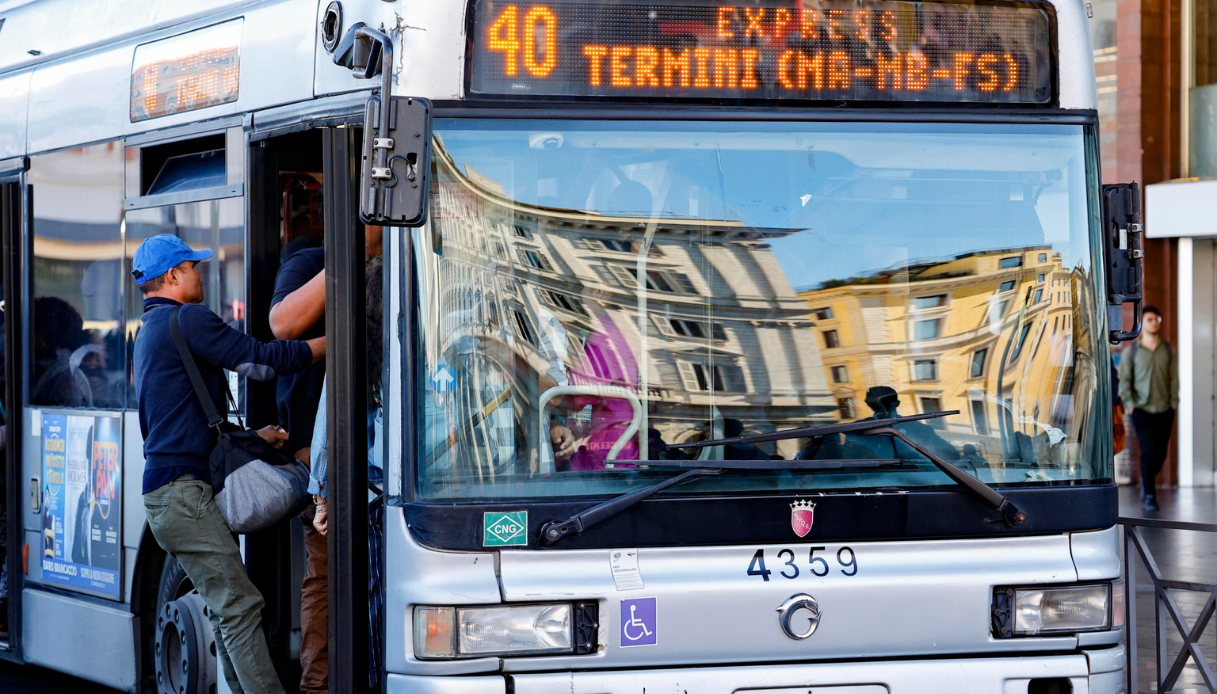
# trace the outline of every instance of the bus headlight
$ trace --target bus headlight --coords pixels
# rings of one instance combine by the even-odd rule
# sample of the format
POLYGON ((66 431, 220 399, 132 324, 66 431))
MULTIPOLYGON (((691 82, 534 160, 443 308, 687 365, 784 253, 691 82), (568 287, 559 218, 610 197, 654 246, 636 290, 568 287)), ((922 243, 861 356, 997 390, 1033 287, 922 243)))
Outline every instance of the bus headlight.
POLYGON ((994 632, 999 636, 1037 636, 1107 630, 1113 628, 1112 609, 1112 583, 1056 587, 1005 587, 995 589, 993 607, 994 632))
POLYGON ((420 659, 440 659, 477 657, 564 654, 580 654, 594 651, 598 609, 595 603, 551 603, 543 604, 474 607, 418 606, 414 612, 414 633, 415 655, 420 659))

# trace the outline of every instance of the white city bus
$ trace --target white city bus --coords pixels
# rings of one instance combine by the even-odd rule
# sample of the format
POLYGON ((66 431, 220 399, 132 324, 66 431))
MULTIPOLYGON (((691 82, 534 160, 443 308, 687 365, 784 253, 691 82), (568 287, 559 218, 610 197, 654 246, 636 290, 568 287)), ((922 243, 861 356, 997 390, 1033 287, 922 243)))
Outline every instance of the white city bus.
MULTIPOLYGON (((142 455, 129 363, 142 305, 128 274, 132 252, 147 235, 170 232, 217 253, 205 267, 208 305, 235 325, 265 340, 274 273, 288 252, 326 240, 330 474, 331 691, 363 691, 370 669, 384 692, 1112 692, 1125 692, 1122 586, 1112 465, 1107 342, 1135 335, 1141 297, 1136 186, 1100 187, 1093 73, 1084 4, 1077 0, 548 0, 90 2, 0 0, 0 230, 3 234, 8 655, 129 691, 210 692, 219 684, 204 608, 182 572, 152 541, 141 508, 142 455), (383 312, 367 318, 360 220, 385 225, 383 312), (369 617, 369 574, 382 576, 383 613, 369 617), (1121 309, 1131 302, 1136 323, 1124 332, 1121 309)), ((295 522, 241 539, 250 573, 267 597, 264 624, 289 691, 299 644, 300 530, 295 522)), ((240 411, 251 425, 275 421, 274 385, 231 377, 240 411)))

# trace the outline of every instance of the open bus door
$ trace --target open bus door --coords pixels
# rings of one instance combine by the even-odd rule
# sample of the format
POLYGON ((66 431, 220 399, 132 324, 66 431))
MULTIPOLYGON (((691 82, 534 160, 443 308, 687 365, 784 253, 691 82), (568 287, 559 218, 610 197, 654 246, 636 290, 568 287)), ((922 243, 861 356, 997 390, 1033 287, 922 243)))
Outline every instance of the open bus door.
MULTIPOLYGON (((392 96, 393 45, 389 37, 366 26, 355 25, 333 51, 335 63, 349 67, 355 76, 368 79, 378 76, 382 84, 368 98, 363 111, 363 128, 326 128, 322 131, 325 170, 324 195, 327 360, 326 369, 327 444, 330 461, 363 461, 369 457, 368 383, 381 375, 366 372, 367 322, 385 318, 366 314, 365 223, 383 226, 386 236, 401 229, 386 228, 419 226, 425 219, 430 177, 431 109, 427 100, 392 96)), ((369 593, 369 549, 369 477, 366 463, 328 466, 329 507, 328 560, 329 593, 329 691, 333 694, 368 691, 370 626, 383 634, 384 624, 369 625, 369 593)), ((390 490, 383 489, 373 503, 384 503, 390 490)), ((395 244, 386 238, 386 249, 395 244)), ((383 682, 383 670, 375 679, 383 682)))
POLYGON ((8 570, 0 571, 1 591, 9 597, 0 606, 0 618, 7 627, 7 634, 0 634, 0 658, 21 661, 21 614, 20 603, 23 554, 21 503, 21 408, 19 398, 21 390, 20 347, 22 305, 20 288, 21 238, 25 207, 24 187, 20 177, 26 167, 23 160, 16 169, 0 166, 0 284, 3 294, 0 312, 3 316, 3 386, 0 390, 0 423, 4 424, 0 438, 3 448, 0 458, 0 510, 2 526, 0 560, 8 570))
MULTIPOLYGON (((403 232, 402 227, 418 226, 426 216, 430 174, 431 115, 428 101, 407 97, 389 97, 383 102, 375 96, 368 100, 363 130, 330 128, 324 131, 326 258, 326 292, 328 446, 331 460, 346 461, 366 460, 369 455, 369 381, 383 377, 367 370, 368 323, 385 320, 385 314, 369 314, 366 293, 365 225, 384 225, 384 249, 395 248, 402 241, 389 235, 403 232)), ((383 634, 384 624, 369 624, 370 563, 384 558, 369 556, 370 506, 385 503, 391 490, 369 486, 368 465, 329 465, 330 515, 329 549, 330 693, 357 692, 367 688, 371 628, 383 634)), ((388 387, 382 390, 382 403, 398 399, 387 397, 388 387)))
MULTIPOLYGON (((364 254, 365 230, 357 220, 360 141, 354 128, 330 128, 323 131, 325 159, 326 301, 328 446, 331 460, 348 461, 367 459, 367 399, 358 395, 367 392, 367 375, 363 367, 366 344, 364 254)), ((329 465, 329 619, 330 693, 362 691, 366 684, 368 640, 367 580, 368 572, 368 510, 366 465, 329 465)))

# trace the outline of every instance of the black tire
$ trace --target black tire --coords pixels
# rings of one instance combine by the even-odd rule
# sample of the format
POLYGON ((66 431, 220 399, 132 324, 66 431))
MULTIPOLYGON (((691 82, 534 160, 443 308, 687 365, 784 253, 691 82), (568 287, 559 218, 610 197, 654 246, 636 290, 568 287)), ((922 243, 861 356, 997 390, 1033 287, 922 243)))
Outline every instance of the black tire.
POLYGON ((185 572, 175 558, 167 556, 163 567, 157 594, 157 603, 153 633, 153 670, 158 694, 215 694, 217 677, 216 653, 213 635, 206 608, 185 572))
POLYGON ((161 573, 157 595, 157 607, 176 599, 194 590, 193 585, 178 561, 173 556, 166 556, 161 573))

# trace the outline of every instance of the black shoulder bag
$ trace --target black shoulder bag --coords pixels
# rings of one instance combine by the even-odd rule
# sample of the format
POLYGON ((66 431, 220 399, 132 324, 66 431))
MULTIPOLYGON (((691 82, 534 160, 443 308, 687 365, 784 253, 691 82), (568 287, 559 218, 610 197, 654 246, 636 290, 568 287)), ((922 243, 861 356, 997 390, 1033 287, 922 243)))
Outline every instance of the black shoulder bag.
MULTIPOLYGON (((224 519, 232 530, 239 533, 248 533, 267 528, 302 511, 310 499, 307 489, 310 473, 304 464, 270 445, 253 430, 246 429, 243 423, 234 425, 220 415, 206 388, 200 372, 182 333, 179 317, 180 309, 175 309, 170 318, 170 331, 197 397, 208 419, 208 426, 216 430, 218 439, 210 457, 210 472, 215 501, 224 519)), ((232 397, 230 392, 227 398, 232 405, 232 397)))

